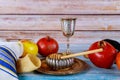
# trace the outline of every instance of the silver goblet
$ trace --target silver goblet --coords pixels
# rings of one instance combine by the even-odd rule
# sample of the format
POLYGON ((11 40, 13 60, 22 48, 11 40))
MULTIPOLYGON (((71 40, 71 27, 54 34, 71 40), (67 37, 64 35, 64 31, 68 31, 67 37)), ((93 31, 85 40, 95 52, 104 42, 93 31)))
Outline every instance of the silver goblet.
POLYGON ((70 50, 69 39, 72 35, 73 36, 75 28, 76 18, 62 18, 61 20, 62 24, 61 22, 61 28, 64 36, 67 37, 67 49, 65 53, 68 54, 72 53, 71 52, 70 50))

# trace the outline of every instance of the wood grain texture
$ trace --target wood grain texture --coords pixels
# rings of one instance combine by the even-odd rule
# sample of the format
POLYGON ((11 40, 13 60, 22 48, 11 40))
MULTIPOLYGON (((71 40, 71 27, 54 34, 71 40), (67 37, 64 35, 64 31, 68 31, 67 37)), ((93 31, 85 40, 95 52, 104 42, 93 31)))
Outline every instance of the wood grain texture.
POLYGON ((0 0, 0 14, 120 14, 120 0, 28 0, 30 1, 24 0, 0 0))
POLYGON ((75 17, 77 18, 76 27, 76 31, 75 35, 71 38, 71 43, 81 43, 79 44, 89 43, 106 38, 110 38, 114 39, 119 40, 120 22, 120 17, 119 15, 120 11, 120 7, 119 9, 120 3, 119 5, 120 0, 30 0, 28 1, 24 0, 0 0, 0 38, 2 39, 6 39, 10 41, 14 40, 23 39, 31 39, 36 41, 40 38, 45 37, 43 36, 49 35, 55 38, 56 38, 59 43, 66 43, 66 38, 62 35, 61 28, 61 24, 60 19, 66 17, 75 17), (90 15, 92 14, 97 14, 95 15, 90 15), (111 15, 113 14, 118 14, 116 15, 111 15), (106 15, 101 15, 101 14, 105 14, 106 15))
MULTIPOLYGON (((0 38, 3 39, 7 39, 9 41, 16 41, 22 39, 29 39, 35 41, 36 43, 39 39, 48 35, 55 39, 60 43, 66 43, 66 37, 64 37, 61 31, 0 31, 0 38)), ((118 31, 76 31, 73 37, 71 37, 70 42, 70 43, 79 44, 90 44, 96 41, 101 40, 106 38, 118 40, 119 42, 120 38, 119 40, 120 34, 119 36, 120 32, 118 31)))
POLYGON ((77 18, 76 25, 76 30, 120 30, 120 16, 118 15, 0 15, 0 30, 61 30, 61 20, 59 19, 67 17, 73 17, 77 18))

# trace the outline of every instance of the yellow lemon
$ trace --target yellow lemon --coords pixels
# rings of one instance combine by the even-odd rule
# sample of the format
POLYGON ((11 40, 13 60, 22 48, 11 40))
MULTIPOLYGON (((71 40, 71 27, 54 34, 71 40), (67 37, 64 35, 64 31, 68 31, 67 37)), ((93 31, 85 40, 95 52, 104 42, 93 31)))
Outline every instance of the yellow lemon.
POLYGON ((32 41, 28 40, 21 40, 21 42, 23 45, 24 53, 23 51, 22 57, 26 56, 26 54, 28 54, 37 55, 38 53, 38 48, 37 44, 32 41))

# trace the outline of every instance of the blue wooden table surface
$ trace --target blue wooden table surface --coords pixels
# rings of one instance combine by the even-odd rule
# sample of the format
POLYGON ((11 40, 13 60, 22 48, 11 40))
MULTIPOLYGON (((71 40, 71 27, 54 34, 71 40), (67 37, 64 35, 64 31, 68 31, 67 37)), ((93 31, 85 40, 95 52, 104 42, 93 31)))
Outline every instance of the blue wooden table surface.
MULTIPOLYGON (((88 70, 75 74, 72 75, 58 76, 43 74, 35 72, 27 73, 23 74, 19 74, 19 80, 120 80, 120 71, 117 69, 116 64, 113 65, 111 69, 107 69, 99 68, 93 65, 89 60, 90 59, 86 59, 82 56, 77 58, 81 59, 86 62, 90 66, 88 70)), ((82 46, 82 49, 80 49, 81 47, 76 45, 72 45, 73 48, 70 49, 74 49, 71 51, 78 52, 83 51, 87 49, 88 47, 88 45, 86 45, 82 46)), ((63 51, 64 49, 64 45, 60 45, 61 49, 60 47, 60 51, 63 51)))
POLYGON ((113 65, 111 69, 107 69, 99 68, 95 67, 93 64, 92 65, 90 61, 84 61, 90 65, 90 68, 88 70, 75 74, 72 75, 58 76, 51 75, 43 74, 35 72, 28 73, 24 74, 20 74, 19 76, 19 80, 120 80, 120 71, 118 71, 115 64, 113 65))

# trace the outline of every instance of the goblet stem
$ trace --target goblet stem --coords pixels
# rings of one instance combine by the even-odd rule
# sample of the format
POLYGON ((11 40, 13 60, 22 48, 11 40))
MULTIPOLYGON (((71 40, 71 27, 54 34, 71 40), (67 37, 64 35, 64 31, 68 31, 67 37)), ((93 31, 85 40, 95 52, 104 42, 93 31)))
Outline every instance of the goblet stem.
POLYGON ((66 54, 70 54, 70 46, 69 41, 69 37, 67 37, 67 49, 66 54))

